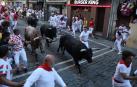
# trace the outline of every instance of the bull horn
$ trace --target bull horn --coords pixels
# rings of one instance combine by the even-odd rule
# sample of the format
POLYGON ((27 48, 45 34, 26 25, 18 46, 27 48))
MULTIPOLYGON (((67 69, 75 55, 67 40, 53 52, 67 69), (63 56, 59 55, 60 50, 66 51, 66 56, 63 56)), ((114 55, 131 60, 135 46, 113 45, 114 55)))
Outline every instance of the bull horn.
POLYGON ((80 52, 82 52, 86 51, 86 49, 81 49, 80 52))

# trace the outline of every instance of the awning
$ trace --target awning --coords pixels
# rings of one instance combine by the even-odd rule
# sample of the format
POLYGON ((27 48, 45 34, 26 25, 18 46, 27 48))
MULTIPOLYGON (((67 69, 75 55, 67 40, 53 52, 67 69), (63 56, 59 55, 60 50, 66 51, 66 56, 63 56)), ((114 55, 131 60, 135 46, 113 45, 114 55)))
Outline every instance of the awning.
POLYGON ((111 8, 112 7, 110 3, 110 5, 95 5, 87 4, 89 5, 85 4, 66 4, 66 6, 81 7, 93 7, 106 8, 111 8))

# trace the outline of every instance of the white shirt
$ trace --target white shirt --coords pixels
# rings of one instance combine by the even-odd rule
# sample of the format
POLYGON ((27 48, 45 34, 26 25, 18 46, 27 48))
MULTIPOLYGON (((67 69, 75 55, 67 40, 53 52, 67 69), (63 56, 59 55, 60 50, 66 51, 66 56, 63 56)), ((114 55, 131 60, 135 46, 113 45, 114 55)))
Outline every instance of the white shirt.
POLYGON ((11 14, 12 18, 14 15, 14 13, 12 11, 11 14))
POLYGON ((59 18, 60 18, 64 17, 63 16, 61 13, 59 16, 58 14, 59 18))
POLYGON ((122 33, 125 28, 127 27, 123 26, 119 26, 118 31, 122 33))
POLYGON ((32 12, 32 9, 28 9, 28 12, 32 12))
POLYGON ((78 25, 82 25, 82 20, 80 18, 78 21, 78 25))
POLYGON ((0 22, 0 27, 2 24, 3 21, 4 23, 4 19, 1 19, 0 22))
POLYGON ((120 73, 124 73, 128 75, 126 76, 129 76, 131 71, 131 67, 132 65, 131 63, 129 67, 128 68, 125 64, 120 64, 119 62, 116 68, 116 71, 114 75, 114 79, 118 80, 119 81, 123 83, 121 84, 125 84, 130 81, 128 80, 123 79, 121 75, 120 74, 120 73))
POLYGON ((82 38, 82 41, 87 42, 90 34, 90 31, 84 32, 86 31, 82 31, 80 35, 80 38, 82 38))
POLYGON ((25 87, 31 87, 35 82, 35 87, 55 87, 55 82, 57 82, 60 86, 61 87, 65 87, 66 85, 62 79, 59 75, 55 70, 53 67, 51 72, 50 70, 50 72, 45 70, 41 68, 37 68, 29 77, 26 82, 24 86, 25 87))
POLYGON ((122 32, 121 35, 118 34, 118 30, 116 33, 116 40, 120 40, 124 37, 122 37, 122 32))
POLYGON ((77 28, 79 25, 79 21, 78 20, 75 21, 76 23, 77 28))
POLYGON ((59 28, 65 28, 66 26, 64 19, 63 21, 60 21, 59 24, 59 28))
POLYGON ((74 22, 73 20, 72 25, 72 30, 77 30, 77 22, 76 21, 74 22))
POLYGON ((64 21, 67 22, 68 18, 67 16, 64 16, 64 21))
POLYGON ((51 25, 55 27, 56 27, 57 23, 56 25, 56 21, 57 21, 55 16, 50 16, 49 22, 50 24, 51 25))
MULTIPOLYGON (((12 68, 9 62, 8 57, 6 60, 2 59, 0 59, 0 76, 5 75, 6 75, 6 79, 11 80, 12 80, 12 76, 11 72, 12 68)), ((0 83, 0 87, 7 87, 9 86, 1 85, 0 83)))
POLYGON ((56 15, 56 19, 57 27, 59 27, 60 17, 59 15, 56 15))

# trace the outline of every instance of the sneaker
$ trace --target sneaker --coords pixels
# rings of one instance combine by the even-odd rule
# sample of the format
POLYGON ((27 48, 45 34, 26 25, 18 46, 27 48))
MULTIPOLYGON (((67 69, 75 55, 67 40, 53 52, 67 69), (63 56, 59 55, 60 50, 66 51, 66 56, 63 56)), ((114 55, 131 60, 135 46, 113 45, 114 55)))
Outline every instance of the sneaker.
POLYGON ((117 51, 116 48, 111 49, 114 51, 117 51))
POLYGON ((118 55, 121 55, 122 53, 123 52, 119 52, 118 55))
POLYGON ((137 69, 134 73, 135 76, 137 76, 137 69))
POLYGON ((28 69, 26 68, 24 68, 24 72, 27 73, 28 71, 28 69))

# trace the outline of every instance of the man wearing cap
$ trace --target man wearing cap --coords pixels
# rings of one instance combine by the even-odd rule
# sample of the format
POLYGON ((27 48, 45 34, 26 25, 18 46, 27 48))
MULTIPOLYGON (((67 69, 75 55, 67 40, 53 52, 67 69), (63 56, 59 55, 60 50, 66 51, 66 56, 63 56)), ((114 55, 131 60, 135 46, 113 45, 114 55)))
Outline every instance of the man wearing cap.
POLYGON ((54 61, 54 56, 49 54, 44 58, 44 60, 43 64, 38 67, 28 78, 26 81, 25 85, 23 86, 26 87, 32 87, 30 86, 35 85, 35 87, 55 87, 55 82, 57 82, 60 86, 61 87, 66 87, 66 85, 62 79, 53 67, 54 61))
POLYGON ((84 44, 85 44, 87 48, 89 48, 88 39, 90 34, 92 34, 92 32, 88 31, 87 27, 84 27, 83 30, 80 35, 80 41, 84 44))

